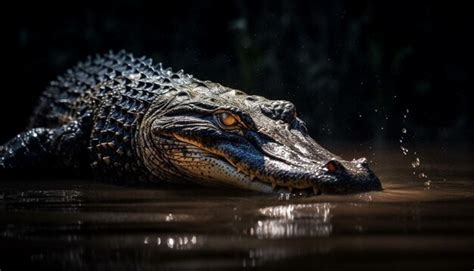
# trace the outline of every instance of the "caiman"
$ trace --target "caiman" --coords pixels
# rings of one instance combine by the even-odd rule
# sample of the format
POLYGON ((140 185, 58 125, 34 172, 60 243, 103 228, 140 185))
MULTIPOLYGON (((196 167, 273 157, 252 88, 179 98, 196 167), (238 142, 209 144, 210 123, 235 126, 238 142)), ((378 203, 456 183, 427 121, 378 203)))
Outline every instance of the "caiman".
POLYGON ((303 191, 316 194, 333 193, 352 193, 383 189, 380 181, 369 167, 365 158, 347 161, 331 153, 316 143, 308 133, 305 123, 297 116, 294 104, 283 100, 271 100, 212 82, 196 79, 182 71, 174 72, 170 69, 164 69, 161 64, 153 65, 152 60, 144 57, 139 58, 122 51, 97 56, 80 63, 52 82, 41 96, 27 129, 0 147, 0 169, 73 169, 119 183, 192 183, 227 186, 265 192, 294 193, 303 191))

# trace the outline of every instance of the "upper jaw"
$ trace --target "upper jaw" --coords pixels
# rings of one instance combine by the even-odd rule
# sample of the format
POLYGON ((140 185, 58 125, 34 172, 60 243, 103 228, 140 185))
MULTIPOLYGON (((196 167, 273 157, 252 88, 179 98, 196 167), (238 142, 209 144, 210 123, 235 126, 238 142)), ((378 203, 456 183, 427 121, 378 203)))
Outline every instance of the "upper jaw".
MULTIPOLYGON (((313 194, 317 195, 322 194, 344 194, 365 192, 373 190, 381 190, 382 188, 379 180, 366 164, 365 159, 362 164, 361 161, 343 161, 344 164, 351 163, 359 170, 355 172, 352 168, 344 167, 340 170, 336 172, 330 172, 327 168, 325 163, 316 165, 310 165, 302 166, 291 172, 282 170, 272 172, 271 169, 277 167, 270 164, 279 162, 268 159, 267 166, 256 170, 245 165, 238 164, 228 157, 220 157, 234 167, 237 172, 247 175, 250 181, 261 183, 267 186, 263 192, 266 192, 271 185, 273 192, 282 193, 294 193, 313 194)), ((295 169, 287 164, 286 167, 295 169)))

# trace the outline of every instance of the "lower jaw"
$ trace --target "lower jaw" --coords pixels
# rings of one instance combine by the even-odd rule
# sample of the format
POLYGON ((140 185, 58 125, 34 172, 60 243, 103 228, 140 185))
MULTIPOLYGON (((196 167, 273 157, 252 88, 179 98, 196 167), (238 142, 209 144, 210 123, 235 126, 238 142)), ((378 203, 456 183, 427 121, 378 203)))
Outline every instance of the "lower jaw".
POLYGON ((229 167, 229 169, 237 173, 243 177, 238 181, 234 180, 233 182, 228 184, 232 186, 237 186, 246 189, 265 193, 284 194, 307 195, 321 195, 321 190, 317 186, 309 183, 302 185, 302 183, 294 184, 296 187, 291 186, 291 181, 287 181, 288 185, 278 185, 279 181, 272 179, 266 180, 262 178, 259 174, 249 173, 245 170, 240 170, 234 165, 230 162, 225 160, 217 160, 217 161, 224 164, 229 167))

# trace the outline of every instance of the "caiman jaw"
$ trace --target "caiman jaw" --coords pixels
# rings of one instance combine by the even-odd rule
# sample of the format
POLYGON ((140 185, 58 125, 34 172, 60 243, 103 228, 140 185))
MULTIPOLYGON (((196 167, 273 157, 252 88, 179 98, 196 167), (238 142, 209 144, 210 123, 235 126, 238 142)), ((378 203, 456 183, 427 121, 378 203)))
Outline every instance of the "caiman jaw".
POLYGON ((298 184, 290 182, 283 184, 273 176, 263 176, 257 172, 241 168, 233 163, 225 157, 220 157, 223 159, 235 169, 235 171, 243 174, 247 176, 251 182, 261 183, 266 186, 271 187, 272 191, 278 193, 299 193, 320 195, 321 192, 317 184, 313 183, 308 180, 297 180, 298 184))
MULTIPOLYGON (((345 161, 323 149, 308 137, 301 137, 299 141, 293 136, 296 149, 285 144, 278 144, 272 141, 266 142, 258 141, 259 139, 252 140, 252 136, 247 135, 246 139, 238 143, 223 139, 222 143, 216 142, 207 145, 191 136, 184 136, 179 133, 171 134, 176 140, 200 149, 203 157, 210 156, 214 157, 212 163, 218 163, 225 166, 226 176, 234 177, 216 181, 221 181, 225 184, 262 192, 299 193, 309 194, 334 193, 350 193, 381 189, 380 182, 369 168, 365 159, 345 161), (309 150, 319 150, 313 153, 302 151, 304 146, 309 150)), ((253 136, 260 137, 253 132, 253 136)), ((220 176, 216 173, 211 175, 220 176)))
POLYGON ((225 167, 229 174, 235 174, 246 176, 241 179, 241 183, 238 185, 242 188, 263 192, 286 193, 291 193, 311 195, 311 194, 320 195, 322 191, 321 190, 316 183, 303 179, 299 180, 283 182, 275 177, 270 175, 264 176, 261 173, 244 166, 240 166, 224 155, 216 151, 212 151, 212 149, 204 149, 204 147, 199 141, 190 139, 179 135, 178 133, 173 133, 172 136, 179 141, 196 147, 202 150, 202 155, 207 155, 211 154, 214 158, 212 159, 219 159, 219 162, 213 161, 221 164, 221 167, 225 167))

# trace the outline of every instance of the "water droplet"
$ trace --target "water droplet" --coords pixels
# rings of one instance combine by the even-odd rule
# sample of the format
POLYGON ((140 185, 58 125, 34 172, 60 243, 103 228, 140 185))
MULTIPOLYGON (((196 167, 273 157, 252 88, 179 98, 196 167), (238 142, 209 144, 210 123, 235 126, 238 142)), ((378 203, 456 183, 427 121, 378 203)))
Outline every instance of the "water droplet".
POLYGON ((406 155, 409 153, 409 150, 406 148, 402 146, 400 146, 401 149, 403 154, 406 155))
POLYGON ((173 247, 174 249, 175 240, 172 238, 168 238, 167 242, 167 246, 172 249, 173 247))
POLYGON ((362 114, 357 115, 360 117, 358 118, 362 118, 362 114))
POLYGON ((378 112, 378 109, 374 109, 374 112, 378 112))
POLYGON ((408 133, 407 132, 406 128, 402 128, 402 133, 404 134, 408 133))
POLYGON ((414 160, 411 164, 413 168, 415 168, 419 167, 421 163, 419 158, 417 156, 415 160, 415 162, 414 160))
POLYGON ((166 216, 165 221, 173 221, 174 219, 173 215, 170 213, 166 216))
POLYGON ((379 128, 382 130, 384 130, 384 127, 379 128))
POLYGON ((409 113, 410 112, 408 108, 406 109, 406 113, 409 113))

